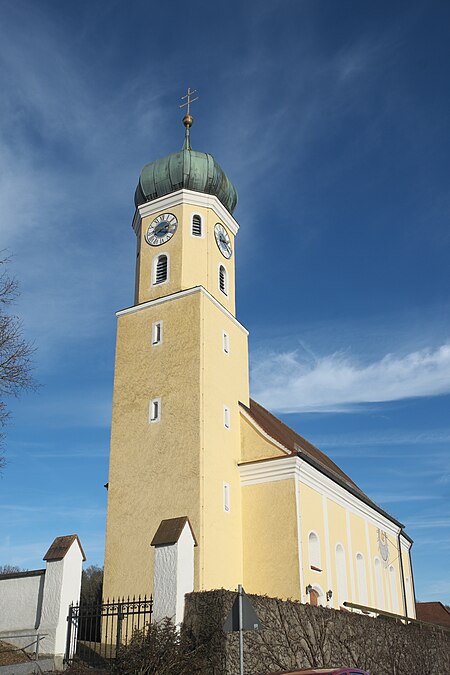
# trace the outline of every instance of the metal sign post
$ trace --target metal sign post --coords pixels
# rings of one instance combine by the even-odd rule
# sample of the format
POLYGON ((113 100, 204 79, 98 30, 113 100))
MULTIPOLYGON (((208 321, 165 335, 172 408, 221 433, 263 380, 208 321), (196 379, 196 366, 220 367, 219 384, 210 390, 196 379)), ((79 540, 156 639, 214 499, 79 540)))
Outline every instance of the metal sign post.
POLYGON ((239 649, 240 671, 240 675, 244 675, 244 656, 243 652, 244 648, 243 620, 243 589, 241 584, 239 584, 238 587, 239 616, 239 649))
POLYGON ((241 584, 239 584, 237 594, 227 618, 223 626, 224 632, 239 632, 239 657, 240 667, 239 669, 240 675, 244 675, 244 630, 263 630, 264 626, 258 617, 252 605, 241 584))

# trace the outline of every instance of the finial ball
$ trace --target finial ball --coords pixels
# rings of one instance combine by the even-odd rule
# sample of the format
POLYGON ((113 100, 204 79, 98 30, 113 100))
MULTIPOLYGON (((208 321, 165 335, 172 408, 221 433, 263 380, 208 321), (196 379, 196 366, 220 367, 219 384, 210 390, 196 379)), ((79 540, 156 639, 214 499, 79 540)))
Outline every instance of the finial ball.
POLYGON ((190 114, 186 114, 183 118, 183 123, 186 128, 190 128, 192 126, 193 122, 193 118, 190 114))

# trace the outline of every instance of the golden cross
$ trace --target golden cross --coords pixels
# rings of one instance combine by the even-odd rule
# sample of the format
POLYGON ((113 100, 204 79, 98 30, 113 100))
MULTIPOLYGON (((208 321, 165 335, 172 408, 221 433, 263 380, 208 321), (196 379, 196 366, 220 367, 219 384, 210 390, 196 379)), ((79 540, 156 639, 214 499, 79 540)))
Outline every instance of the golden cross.
POLYGON ((197 90, 195 90, 191 91, 190 87, 188 87, 187 94, 181 97, 180 96, 181 100, 187 99, 187 101, 179 106, 181 108, 185 106, 187 106, 187 115, 190 115, 190 104, 195 101, 199 99, 199 96, 192 98, 193 95, 197 93, 197 90))

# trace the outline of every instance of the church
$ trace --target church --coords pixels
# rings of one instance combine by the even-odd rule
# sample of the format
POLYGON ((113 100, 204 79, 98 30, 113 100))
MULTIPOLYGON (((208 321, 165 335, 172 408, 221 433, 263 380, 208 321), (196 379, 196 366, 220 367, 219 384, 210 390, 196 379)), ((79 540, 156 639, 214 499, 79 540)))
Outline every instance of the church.
POLYGON ((235 247, 239 226, 233 215, 237 202, 237 190, 212 155, 191 148, 190 132, 193 121, 188 109, 184 118, 185 136, 182 150, 143 166, 136 189, 133 228, 137 239, 134 305, 118 311, 109 475, 104 588, 104 598, 154 593, 155 562, 160 544, 176 542, 185 524, 192 542, 192 585, 194 590, 235 589, 241 583, 248 592, 343 609, 345 602, 415 618, 413 574, 410 551, 412 543, 402 524, 372 501, 329 457, 249 397, 248 332, 235 313, 235 247))

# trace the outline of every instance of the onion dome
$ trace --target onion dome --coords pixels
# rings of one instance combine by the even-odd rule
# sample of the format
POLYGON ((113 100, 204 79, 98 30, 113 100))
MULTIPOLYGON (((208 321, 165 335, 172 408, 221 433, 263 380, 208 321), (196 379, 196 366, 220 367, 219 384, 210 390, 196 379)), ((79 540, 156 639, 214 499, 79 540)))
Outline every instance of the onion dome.
POLYGON ((186 189, 198 192, 215 195, 227 210, 232 214, 237 204, 237 191, 220 166, 210 154, 192 150, 190 143, 190 128, 193 122, 192 116, 188 114, 182 119, 186 129, 184 143, 181 151, 169 155, 144 166, 141 173, 135 195, 135 207, 182 189, 186 189))

